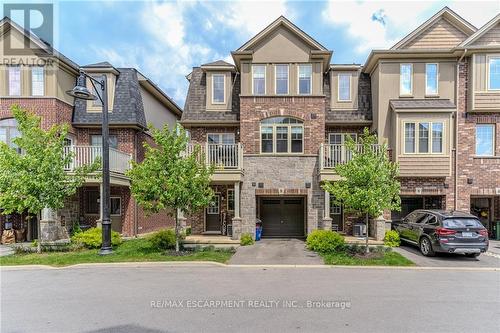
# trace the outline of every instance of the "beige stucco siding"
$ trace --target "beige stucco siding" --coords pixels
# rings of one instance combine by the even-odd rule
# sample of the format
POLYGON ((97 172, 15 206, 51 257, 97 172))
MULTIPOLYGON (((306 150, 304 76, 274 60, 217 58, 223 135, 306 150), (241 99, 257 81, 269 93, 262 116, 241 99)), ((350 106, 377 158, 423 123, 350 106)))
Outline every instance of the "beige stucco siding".
POLYGON ((159 129, 166 125, 171 129, 175 127, 177 121, 177 117, 155 98, 154 96, 141 86, 140 90, 143 103, 145 116, 147 124, 151 124, 155 127, 159 129))
POLYGON ((500 23, 497 24, 497 25, 493 27, 483 35, 471 44, 475 46, 484 45, 488 46, 493 45, 500 45, 500 23))
POLYGON ((500 110, 500 91, 496 90, 489 90, 489 57, 494 56, 500 56, 500 53, 489 54, 482 53, 478 54, 474 54, 472 58, 472 71, 471 75, 473 88, 471 94, 471 106, 472 110, 482 110, 495 111, 500 110))
POLYGON ((271 33, 253 48, 253 63, 273 63, 304 62, 308 62, 310 58, 310 47, 302 41, 293 33, 285 27, 280 27, 271 33))
POLYGON ((227 111, 231 109, 232 93, 231 89, 232 89, 231 71, 206 71, 206 88, 207 86, 206 95, 206 107, 207 111, 227 111), (213 102, 213 93, 212 86, 213 82, 212 80, 214 74, 221 74, 225 76, 224 84, 225 90, 224 99, 225 99, 224 103, 218 104, 213 102))
POLYGON ((445 19, 441 18, 412 40, 406 44, 403 48, 415 49, 422 48, 451 48, 456 46, 466 39, 468 36, 464 32, 460 30, 445 19))
POLYGON ((437 98, 448 99, 456 103, 455 91, 456 89, 456 66, 454 61, 448 60, 442 60, 438 61, 438 96, 425 96, 425 63, 436 63, 436 59, 409 59, 405 61, 388 60, 381 62, 372 74, 372 91, 374 110, 374 129, 378 130, 380 142, 389 138, 391 130, 389 110, 389 103, 391 99, 398 99, 400 98, 411 99, 437 98), (400 97, 400 63, 409 63, 413 64, 413 93, 411 97, 400 97))
MULTIPOLYGON (((452 113, 437 113, 429 110, 426 112, 402 113, 393 114, 393 125, 394 123, 393 134, 393 150, 395 161, 399 162, 401 176, 412 176, 416 177, 423 176, 441 176, 443 177, 451 175, 451 160, 453 140, 452 136, 453 132, 452 113), (404 153, 404 127, 406 122, 442 122, 444 127, 443 132, 443 142, 442 153, 438 153, 416 154, 418 153, 408 154, 404 153)), ((415 139, 418 140, 417 134, 415 139)))
POLYGON ((331 93, 331 104, 332 109, 353 110, 358 108, 358 89, 359 75, 359 71, 335 71, 330 71, 331 93), (339 101, 339 74, 347 74, 351 76, 350 94, 351 98, 350 101, 339 101))

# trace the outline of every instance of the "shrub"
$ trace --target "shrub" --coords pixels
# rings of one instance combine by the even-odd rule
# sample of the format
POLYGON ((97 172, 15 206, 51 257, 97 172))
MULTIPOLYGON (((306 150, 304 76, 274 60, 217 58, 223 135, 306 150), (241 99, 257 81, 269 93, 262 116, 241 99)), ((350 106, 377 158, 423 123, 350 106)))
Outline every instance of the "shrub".
MULTIPOLYGON (((152 246, 153 247, 158 250, 166 250, 175 248, 176 241, 176 237, 174 229, 164 229, 149 235, 148 239, 152 246)), ((182 234, 180 236, 180 241, 184 238, 182 234)))
POLYGON ((337 233, 329 230, 315 230, 309 234, 306 241, 306 245, 310 250, 322 253, 329 253, 344 250, 345 246, 345 241, 344 237, 337 233))
MULTIPOLYGON (((82 244, 87 248, 92 249, 99 248, 102 243, 102 228, 90 228, 90 229, 76 234, 71 237, 72 242, 78 244, 82 244)), ((122 243, 121 237, 119 233, 115 231, 111 231, 111 240, 112 246, 116 246, 122 243)))
POLYGON ((191 235, 192 229, 191 231, 191 227, 187 227, 185 231, 186 236, 187 236, 191 235))
POLYGON ((366 252, 365 245, 356 244, 355 242, 355 244, 351 244, 346 246, 346 252, 351 255, 362 254, 366 252))
POLYGON ((399 246, 401 242, 400 240, 399 233, 398 232, 394 230, 389 230, 391 231, 386 231, 384 239, 384 243, 386 246, 393 247, 397 247, 399 246))
POLYGON ((254 244, 254 240, 251 234, 249 233, 244 233, 241 235, 240 244, 240 245, 245 246, 249 245, 253 245, 254 244))

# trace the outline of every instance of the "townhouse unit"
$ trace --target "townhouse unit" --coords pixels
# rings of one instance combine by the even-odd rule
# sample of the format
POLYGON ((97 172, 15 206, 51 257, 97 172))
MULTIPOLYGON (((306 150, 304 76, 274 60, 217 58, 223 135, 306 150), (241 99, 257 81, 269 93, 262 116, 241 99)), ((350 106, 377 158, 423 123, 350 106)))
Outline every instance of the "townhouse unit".
MULTIPOLYGON (((147 216, 131 196, 129 179, 125 174, 131 160, 140 161, 144 156, 143 142, 152 142, 146 125, 151 124, 159 128, 165 125, 174 126, 180 118, 182 111, 171 98, 149 79, 134 68, 116 68, 108 62, 104 62, 81 67, 32 34, 28 33, 6 17, 0 22, 0 39, 3 53, 8 45, 23 46, 26 40, 32 47, 23 55, 7 55, 2 53, 2 59, 9 59, 0 66, 0 140, 10 145, 19 133, 16 122, 11 113, 11 106, 16 104, 40 116, 45 130, 55 124, 70 124, 66 151, 74 154, 73 163, 66 168, 70 173, 75 167, 91 163, 101 156, 102 148, 101 126, 102 106, 99 100, 91 101, 76 100, 65 93, 74 87, 80 70, 98 78, 107 75, 110 132, 110 157, 111 209, 112 229, 129 236, 171 226, 175 222, 166 212, 147 216)), ((73 197, 68 198, 64 208, 56 212, 57 222, 69 229, 77 222, 83 227, 95 226, 100 222, 101 209, 100 198, 102 184, 100 178, 90 176, 73 197)), ((27 225, 26 214, 0 215, 1 228, 26 229, 26 240, 37 239, 37 219, 27 225)), ((94 89, 88 81, 88 89, 94 89)))
POLYGON ((347 214, 321 187, 322 183, 339 180, 334 169, 337 164, 347 162, 352 156, 344 144, 349 136, 356 140, 366 126, 378 135, 379 143, 372 149, 381 149, 383 143, 387 144, 389 157, 400 165, 402 212, 385 212, 384 216, 373 221, 373 236, 383 238, 385 222, 398 218, 417 208, 454 209, 476 213, 490 229, 493 221, 500 219, 500 148, 496 139, 500 134, 500 15, 479 30, 446 6, 390 49, 372 51, 364 65, 332 63, 332 52, 284 17, 280 17, 231 54, 235 65, 220 60, 195 67, 188 76, 189 88, 181 121, 190 134, 191 145, 202 145, 207 162, 216 166, 211 184, 216 194, 213 203, 202 212, 185 217, 194 234, 223 234, 238 239, 242 233, 254 233, 256 221, 262 220, 264 237, 301 237, 316 229, 330 229, 349 234, 362 232, 361 221, 355 214, 347 214))

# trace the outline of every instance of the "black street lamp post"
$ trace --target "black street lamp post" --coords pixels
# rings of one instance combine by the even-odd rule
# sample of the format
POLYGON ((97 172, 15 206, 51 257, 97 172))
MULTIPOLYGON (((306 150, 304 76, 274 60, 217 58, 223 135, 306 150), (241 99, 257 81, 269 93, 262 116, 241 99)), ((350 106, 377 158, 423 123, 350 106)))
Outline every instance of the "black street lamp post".
POLYGON ((107 78, 104 73, 99 81, 81 70, 80 74, 77 80, 77 85, 71 90, 66 93, 78 99, 89 100, 94 100, 98 99, 101 101, 103 109, 102 116, 102 184, 103 188, 102 193, 102 221, 102 244, 99 253, 101 255, 112 254, 111 237, 110 200, 110 182, 109 159, 109 132, 108 109, 107 86, 107 78), (86 78, 88 78, 92 85, 97 96, 92 94, 86 87, 86 78), (100 87, 101 93, 99 95, 99 91, 96 87, 97 84, 100 87))

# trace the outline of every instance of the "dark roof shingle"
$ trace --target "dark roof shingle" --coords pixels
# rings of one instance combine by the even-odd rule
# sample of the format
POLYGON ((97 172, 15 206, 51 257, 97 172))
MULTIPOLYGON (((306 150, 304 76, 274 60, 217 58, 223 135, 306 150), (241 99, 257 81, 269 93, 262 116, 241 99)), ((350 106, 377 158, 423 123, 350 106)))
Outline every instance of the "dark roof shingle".
POLYGON ((439 99, 433 98, 431 99, 396 99, 390 100, 390 105, 393 110, 410 109, 455 109, 456 105, 451 100, 447 99, 439 99))

